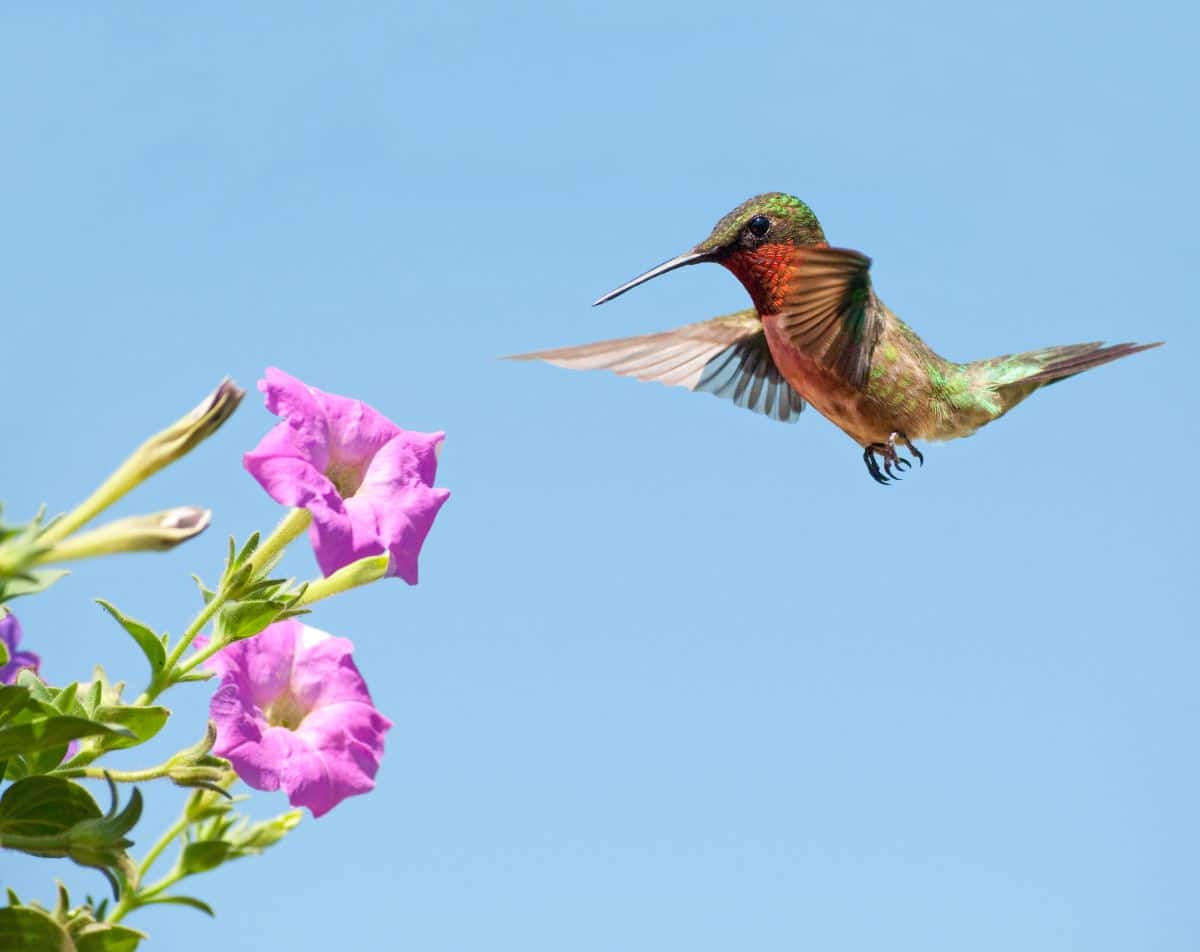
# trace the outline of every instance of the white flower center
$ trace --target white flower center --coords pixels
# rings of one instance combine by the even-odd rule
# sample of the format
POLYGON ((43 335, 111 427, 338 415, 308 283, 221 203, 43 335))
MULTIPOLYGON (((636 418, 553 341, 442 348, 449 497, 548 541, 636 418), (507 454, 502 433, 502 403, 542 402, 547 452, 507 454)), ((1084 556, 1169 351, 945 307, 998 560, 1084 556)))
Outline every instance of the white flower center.
POLYGON ((310 711, 307 707, 288 690, 280 695, 268 705, 264 711, 268 723, 292 731, 296 730, 310 711))
POLYGON ((329 464, 324 473, 334 485, 342 499, 353 497, 364 480, 366 466, 361 464, 356 465, 339 460, 335 457, 331 457, 329 464))

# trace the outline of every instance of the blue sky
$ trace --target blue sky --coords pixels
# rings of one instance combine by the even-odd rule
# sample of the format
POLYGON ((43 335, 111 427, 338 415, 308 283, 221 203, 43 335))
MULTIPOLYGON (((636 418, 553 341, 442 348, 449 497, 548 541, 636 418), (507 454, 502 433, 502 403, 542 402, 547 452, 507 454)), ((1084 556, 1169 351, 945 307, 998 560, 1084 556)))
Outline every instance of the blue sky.
MULTIPOLYGON (((162 949, 362 948, 544 950, 783 949, 890 950, 1192 950, 1200 940, 1195 585, 1196 347, 1196 12, 1184 3, 1101 4, 652 4, 616 2, 542 7, 444 4, 60 5, 0 13, 3 211, 1 494, 14 517, 77 502, 125 451, 230 374, 250 389, 267 364, 371 403, 406 427, 447 430, 440 482, 455 491, 427 544, 418 588, 389 583, 322 606, 312 623, 352 639, 378 705, 395 721, 377 790, 299 828, 281 848, 196 882, 220 918, 154 909, 135 919, 162 949), (868 480, 855 445, 815 413, 785 427, 704 395, 494 359, 500 354, 662 329, 744 306, 741 287, 715 266, 673 273, 595 312, 594 297, 695 242, 743 197, 769 189, 798 193, 817 211, 832 242, 869 253, 879 295, 943 353, 957 360, 1094 339, 1168 340, 1168 345, 1051 388, 970 440, 925 447, 926 467, 886 491, 868 480)), ((123 513, 197 502, 217 511, 210 533, 174 554, 85 564, 50 597, 16 605, 50 678, 84 678, 95 660, 138 685, 142 664, 91 598, 177 632, 193 609, 191 571, 215 575, 226 536, 271 526, 280 514, 239 465, 271 421, 254 394, 215 440, 127 500, 123 513)), ((4 856, 3 884, 47 903, 60 867, 4 856)), ((209 696, 203 684, 177 696, 180 723, 161 751, 196 735, 209 696)), ((150 784, 145 841, 175 813, 178 792, 150 784)), ((73 889, 100 891, 98 876, 67 870, 73 889)), ((311 554, 297 549, 286 568, 312 574, 311 554)), ((256 812, 284 809, 282 796, 257 796, 256 812)))

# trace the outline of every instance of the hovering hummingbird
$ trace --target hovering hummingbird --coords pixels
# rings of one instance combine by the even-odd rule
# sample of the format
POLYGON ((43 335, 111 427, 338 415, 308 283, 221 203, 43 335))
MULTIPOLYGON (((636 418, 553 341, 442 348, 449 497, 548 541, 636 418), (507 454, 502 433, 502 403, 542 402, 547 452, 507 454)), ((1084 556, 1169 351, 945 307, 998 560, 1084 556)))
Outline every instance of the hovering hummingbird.
POLYGON ((960 364, 939 356, 877 298, 869 278, 870 259, 856 251, 830 247, 815 214, 803 201, 778 192, 753 197, 720 219, 707 239, 596 300, 600 305, 653 278, 683 266, 715 261, 734 273, 751 297, 755 307, 660 333, 519 355, 511 359, 538 359, 570 369, 600 369, 731 398, 737 405, 792 423, 807 402, 859 444, 870 476, 883 485, 912 464, 897 448, 899 443, 923 464, 924 458, 912 440, 939 441, 968 436, 1002 415, 1039 388, 1160 343, 1104 345, 1099 342, 1047 348, 960 364))

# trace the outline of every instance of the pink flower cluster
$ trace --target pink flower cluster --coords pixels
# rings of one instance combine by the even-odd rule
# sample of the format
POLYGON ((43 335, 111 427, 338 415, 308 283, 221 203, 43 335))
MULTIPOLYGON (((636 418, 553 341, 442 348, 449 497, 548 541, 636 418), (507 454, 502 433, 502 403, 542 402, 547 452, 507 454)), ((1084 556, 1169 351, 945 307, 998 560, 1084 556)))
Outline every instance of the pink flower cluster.
MULTIPOLYGON (((312 516, 310 537, 319 567, 327 575, 362 558, 389 553, 389 573, 415 585, 419 551, 448 492, 433 486, 442 433, 427 434, 403 430, 363 402, 322 392, 272 367, 259 384, 268 409, 282 419, 244 459, 246 469, 278 503, 308 509, 312 516)), ((347 797, 372 790, 391 722, 374 707, 365 682, 351 658, 353 643, 292 620, 273 624, 257 635, 224 648, 207 662, 222 678, 209 709, 218 732, 214 753, 228 759, 242 780, 259 790, 284 790, 293 805, 307 806, 318 818, 347 797)))

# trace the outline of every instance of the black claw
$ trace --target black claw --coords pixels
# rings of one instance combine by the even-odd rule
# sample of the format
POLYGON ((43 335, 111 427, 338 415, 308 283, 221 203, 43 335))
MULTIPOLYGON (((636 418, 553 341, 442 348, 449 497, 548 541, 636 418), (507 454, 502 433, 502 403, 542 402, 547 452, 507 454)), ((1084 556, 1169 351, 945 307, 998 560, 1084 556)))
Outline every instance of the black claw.
POLYGON ((911 468, 911 463, 908 459, 898 456, 895 460, 895 464, 899 470, 903 471, 903 470, 911 468))
POLYGON ((881 485, 888 485, 888 480, 881 472, 875 454, 875 445, 867 447, 864 451, 863 458, 869 474, 875 481, 881 485))
POLYGON ((914 446, 907 436, 901 433, 897 435, 911 454, 917 459, 921 466, 923 466, 924 460, 923 454, 914 446))

